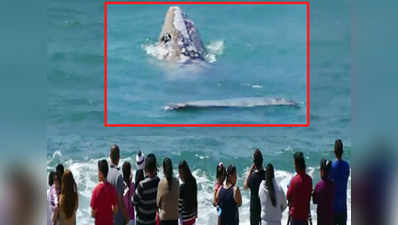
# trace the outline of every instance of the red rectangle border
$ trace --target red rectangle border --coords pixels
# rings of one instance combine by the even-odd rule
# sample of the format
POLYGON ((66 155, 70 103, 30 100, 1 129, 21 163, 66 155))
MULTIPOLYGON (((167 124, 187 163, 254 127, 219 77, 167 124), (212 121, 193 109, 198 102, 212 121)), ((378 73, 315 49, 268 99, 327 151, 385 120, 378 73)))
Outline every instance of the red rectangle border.
POLYGON ((104 88, 104 126, 107 127, 309 127, 310 123, 310 98, 309 94, 310 90, 309 87, 310 83, 309 66, 309 34, 310 30, 309 13, 309 2, 304 1, 300 2, 241 2, 237 1, 227 2, 181 2, 177 1, 167 2, 151 2, 104 2, 104 67, 105 71, 104 88), (306 5, 307 11, 307 63, 306 61, 307 67, 307 114, 306 118, 307 120, 305 124, 109 124, 107 120, 107 5, 150 5, 152 4, 163 5, 174 4, 178 4, 182 5, 186 4, 215 5, 234 5, 232 4, 240 5, 244 5, 248 4, 259 5, 306 5))

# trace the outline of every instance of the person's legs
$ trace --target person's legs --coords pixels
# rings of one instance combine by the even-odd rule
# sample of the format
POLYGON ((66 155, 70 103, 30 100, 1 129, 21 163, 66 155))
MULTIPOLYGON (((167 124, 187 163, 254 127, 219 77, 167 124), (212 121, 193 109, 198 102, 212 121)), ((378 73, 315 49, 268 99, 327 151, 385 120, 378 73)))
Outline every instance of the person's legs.
POLYGON ((178 220, 164 220, 162 221, 161 219, 160 224, 161 225, 178 225, 178 220))

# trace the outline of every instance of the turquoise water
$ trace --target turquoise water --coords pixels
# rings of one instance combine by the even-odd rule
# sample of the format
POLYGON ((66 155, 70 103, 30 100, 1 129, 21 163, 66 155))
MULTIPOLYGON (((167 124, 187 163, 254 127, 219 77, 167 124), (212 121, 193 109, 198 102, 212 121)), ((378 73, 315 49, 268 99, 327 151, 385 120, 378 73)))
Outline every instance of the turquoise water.
MULTIPOLYGON (((333 158, 332 150, 335 138, 341 138, 345 145, 345 158, 351 162, 351 72, 349 9, 346 3, 311 3, 310 66, 310 127, 301 128, 104 128, 104 17, 103 1, 84 2, 72 0, 68 1, 52 1, 48 9, 49 30, 48 59, 50 63, 47 76, 50 89, 47 128, 47 170, 53 169, 57 163, 61 162, 71 169, 78 184, 80 201, 77 224, 93 224, 89 211, 89 197, 97 181, 96 160, 107 157, 110 146, 115 143, 120 145, 122 159, 135 163, 134 156, 139 149, 146 153, 154 152, 160 161, 166 156, 171 157, 175 166, 182 159, 187 160, 198 179, 199 187, 199 225, 212 225, 217 212, 211 207, 212 189, 215 179, 215 167, 219 161, 237 165, 240 187, 251 162, 251 154, 255 148, 261 148, 266 163, 272 162, 277 170, 277 179, 285 186, 293 175, 292 155, 294 151, 303 151, 307 158, 308 171, 314 178, 314 183, 319 180, 318 164, 321 158, 333 158)), ((148 48, 156 42, 167 6, 110 6, 109 17, 108 123, 142 123, 146 122, 167 123, 252 123, 257 122, 304 123, 306 118, 305 41, 305 7, 299 6, 228 6, 180 6, 195 23, 206 46, 211 47, 216 61, 205 66, 194 66, 186 68, 169 67, 148 53, 148 48), (166 111, 162 108, 169 103, 202 100, 217 100, 243 97, 283 97, 298 102, 300 107, 277 107, 271 106, 250 108, 210 109, 179 111, 166 111), (185 74, 180 71, 191 71, 185 74)), ((242 191, 244 203, 240 211, 241 224, 249 224, 249 191, 242 191)))
POLYGON ((151 53, 155 48, 168 6, 108 5, 108 123, 306 123, 306 5, 268 5, 256 6, 246 5, 242 6, 234 5, 230 6, 182 5, 182 9, 195 24, 209 53, 212 57, 206 65, 193 64, 181 66, 159 61, 151 53), (266 97, 270 99, 283 98, 297 102, 300 107, 274 106, 239 108, 225 108, 177 111, 165 111, 164 108, 167 104, 204 100, 220 101, 224 99, 234 99, 238 102, 241 97, 250 98, 266 97))

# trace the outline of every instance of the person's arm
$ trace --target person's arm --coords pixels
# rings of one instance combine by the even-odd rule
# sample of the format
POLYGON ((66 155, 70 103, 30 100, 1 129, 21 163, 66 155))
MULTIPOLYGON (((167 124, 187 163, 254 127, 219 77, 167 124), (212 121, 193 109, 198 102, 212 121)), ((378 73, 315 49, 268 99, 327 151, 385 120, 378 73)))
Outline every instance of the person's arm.
POLYGON ((318 204, 319 202, 319 189, 317 184, 315 188, 315 189, 312 194, 313 202, 313 204, 318 204))
POLYGON ((96 197, 96 187, 93 191, 90 202, 91 211, 91 215, 94 219, 96 215, 95 207, 96 197))
MULTIPOLYGON (((118 205, 119 203, 118 198, 119 200, 119 195, 115 189, 113 189, 112 207, 112 211, 114 215, 116 214, 119 209, 118 205)), ((127 220, 128 222, 128 219, 127 220)))
POLYGON ((59 207, 58 205, 55 209, 52 220, 53 224, 56 224, 57 218, 58 220, 59 212, 59 207))
POLYGON ((223 188, 219 188, 216 193, 215 198, 215 200, 214 200, 216 204, 218 204, 220 199, 220 190, 223 188))
POLYGON ((162 195, 162 181, 161 181, 158 186, 157 194, 156 199, 156 207, 159 208, 160 208, 161 199, 162 195))
POLYGON ((286 196, 289 203, 293 200, 292 199, 294 188, 295 183, 294 182, 294 177, 290 182, 290 184, 288 188, 287 194, 286 196))
POLYGON ((234 189, 234 198, 237 205, 239 208, 242 204, 242 199, 240 190, 238 186, 235 186, 234 189))
POLYGON ((213 205, 214 207, 217 206, 217 202, 216 199, 217 193, 220 188, 219 188, 215 190, 213 194, 213 205))
POLYGON ((249 187, 249 178, 254 170, 255 166, 253 163, 246 178, 244 184, 244 190, 247 190, 249 187))
POLYGON ((118 201, 118 209, 120 209, 123 216, 126 222, 127 221, 129 220, 129 216, 126 208, 123 202, 123 199, 124 185, 122 176, 120 175, 118 178, 117 182, 117 186, 118 190, 117 189, 118 201))
POLYGON ((142 188, 138 183, 135 189, 135 192, 133 198, 133 203, 135 206, 139 206, 140 204, 141 194, 141 190, 142 188))
POLYGON ((279 186, 280 190, 280 195, 281 203, 280 205, 282 213, 287 207, 287 201, 286 196, 282 188, 280 187, 279 186))

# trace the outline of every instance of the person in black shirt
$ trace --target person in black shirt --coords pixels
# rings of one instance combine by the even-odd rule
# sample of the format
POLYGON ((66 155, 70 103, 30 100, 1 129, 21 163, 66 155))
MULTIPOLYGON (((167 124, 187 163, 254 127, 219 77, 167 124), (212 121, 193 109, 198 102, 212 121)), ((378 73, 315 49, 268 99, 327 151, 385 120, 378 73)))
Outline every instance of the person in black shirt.
POLYGON ((251 167, 248 175, 246 179, 245 178, 244 188, 245 190, 250 189, 251 194, 250 201, 250 224, 253 225, 259 225, 261 221, 261 206, 259 196, 258 197, 259 187, 260 183, 265 179, 265 171, 263 168, 263 157, 261 151, 258 149, 256 149, 253 155, 253 163, 251 167))

